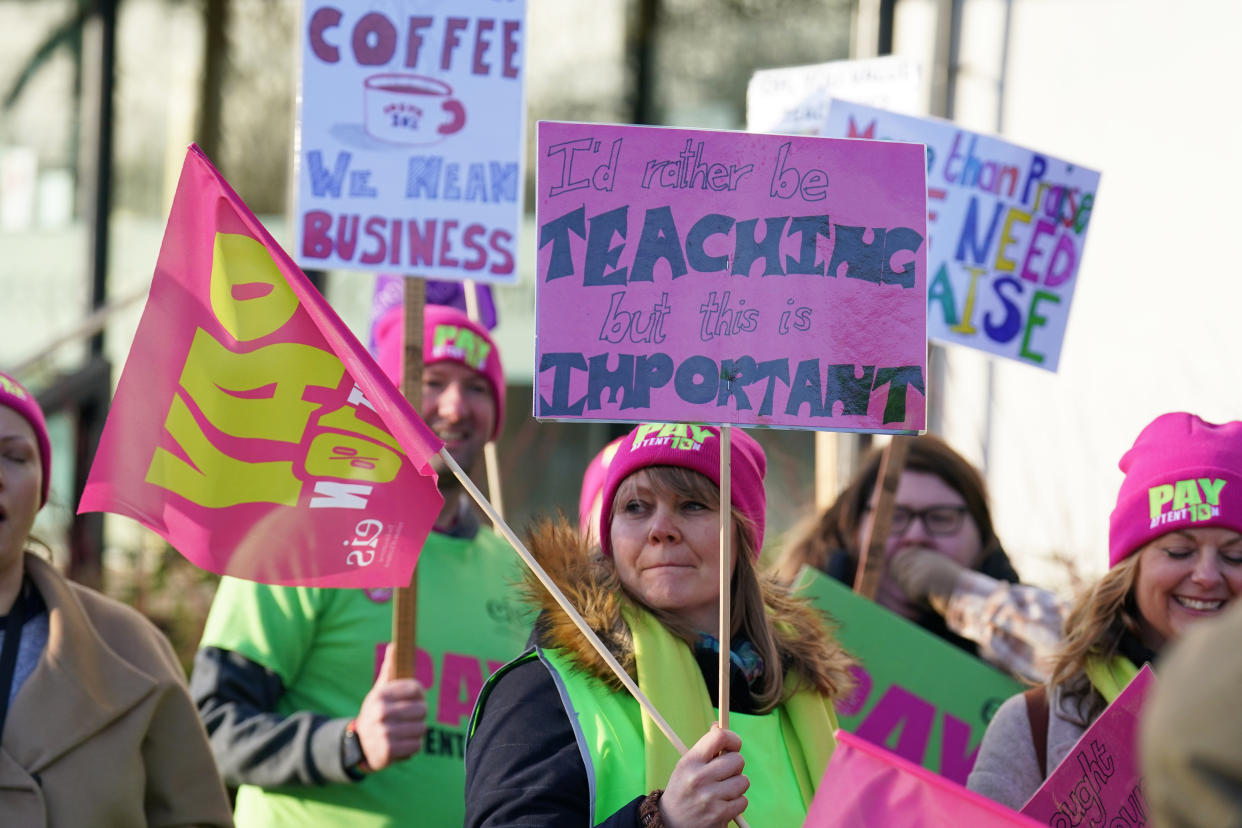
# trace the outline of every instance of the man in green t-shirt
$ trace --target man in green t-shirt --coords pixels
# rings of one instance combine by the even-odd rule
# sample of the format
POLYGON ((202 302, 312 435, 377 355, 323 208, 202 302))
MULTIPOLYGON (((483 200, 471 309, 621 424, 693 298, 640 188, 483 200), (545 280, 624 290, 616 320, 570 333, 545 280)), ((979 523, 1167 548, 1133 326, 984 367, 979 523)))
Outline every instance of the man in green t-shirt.
MULTIPOLYGON (((531 623, 511 589, 519 577, 516 555, 494 534, 480 526, 464 491, 452 473, 437 467, 444 506, 420 555, 417 601, 418 646, 414 679, 395 679, 388 651, 392 622, 392 590, 346 590, 269 586, 227 578, 220 583, 195 660, 191 689, 225 782, 238 788, 236 818, 238 825, 338 826, 461 825, 464 808, 464 736, 473 704, 488 674, 522 651, 531 623)), ((428 305, 424 317, 424 368, 421 415, 463 468, 469 469, 500 428, 504 409, 504 380, 498 352, 488 332, 455 309, 428 305)), ((404 310, 397 306, 376 323, 378 361, 392 379, 402 377, 404 310)))

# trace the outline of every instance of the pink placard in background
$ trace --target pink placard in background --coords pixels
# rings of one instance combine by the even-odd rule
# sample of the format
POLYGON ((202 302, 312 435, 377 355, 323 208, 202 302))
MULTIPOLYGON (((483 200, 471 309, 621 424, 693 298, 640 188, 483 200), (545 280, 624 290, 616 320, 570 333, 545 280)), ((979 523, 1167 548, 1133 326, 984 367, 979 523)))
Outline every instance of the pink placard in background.
POLYGON ((805 828, 854 828, 861 826, 891 828, 939 828, 946 826, 977 828, 1038 828, 1037 822, 849 732, 837 731, 838 743, 818 787, 804 824, 805 828))
POLYGON ((667 128, 543 122, 538 127, 535 417, 616 421, 678 421, 851 431, 912 432, 924 428, 926 340, 926 214, 925 163, 922 145, 667 128))

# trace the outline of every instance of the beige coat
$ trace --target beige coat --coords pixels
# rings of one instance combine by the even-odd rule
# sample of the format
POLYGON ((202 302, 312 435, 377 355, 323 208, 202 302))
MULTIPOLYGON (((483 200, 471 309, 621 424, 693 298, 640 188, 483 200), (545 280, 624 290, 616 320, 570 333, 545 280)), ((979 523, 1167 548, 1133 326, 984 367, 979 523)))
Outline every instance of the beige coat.
POLYGON ((24 565, 48 608, 49 640, 40 660, 12 703, 0 746, 0 823, 27 828, 232 825, 228 801, 210 752, 207 738, 186 689, 184 674, 168 641, 145 617, 127 606, 64 579, 47 562, 27 554, 24 565))

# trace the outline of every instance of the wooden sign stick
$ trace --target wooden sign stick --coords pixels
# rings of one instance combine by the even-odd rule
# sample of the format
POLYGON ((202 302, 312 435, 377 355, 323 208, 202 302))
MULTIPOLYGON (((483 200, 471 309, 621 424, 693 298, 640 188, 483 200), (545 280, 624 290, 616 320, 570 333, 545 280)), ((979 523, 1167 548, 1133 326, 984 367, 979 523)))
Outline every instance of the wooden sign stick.
MULTIPOLYGON (((504 510, 497 451, 494 441, 490 440, 484 445, 484 456, 489 499, 503 520, 504 510)), ((468 318, 482 326, 476 284, 473 280, 465 280, 463 287, 468 318)))
MULTIPOLYGON (((568 599, 507 524, 503 520, 489 501, 445 449, 441 449, 439 456, 458 479, 462 485, 497 528, 498 532, 507 540, 523 561, 587 640, 679 753, 683 757, 687 750, 685 744, 586 622, 568 599)), ((741 828, 750 828, 740 816, 733 821, 741 828)))
POLYGON ((720 426, 720 494, 719 591, 718 604, 719 608, 718 627, 719 650, 718 657, 718 724, 723 729, 728 729, 729 720, 731 649, 731 558, 733 527, 731 508, 731 428, 728 424, 720 426))
MULTIPOLYGON (((404 310, 405 319, 404 340, 404 365, 401 391, 415 411, 421 416, 424 330, 425 281, 418 277, 408 277, 405 281, 404 310)), ((417 604, 417 567, 413 572, 409 586, 395 589, 393 609, 392 641, 396 678, 413 678, 415 671, 417 604)))
POLYGON ((854 591, 870 600, 874 599, 886 562, 886 548, 889 535, 896 492, 909 448, 910 437, 895 435, 884 449, 874 491, 871 498, 872 519, 863 534, 854 584, 854 591))

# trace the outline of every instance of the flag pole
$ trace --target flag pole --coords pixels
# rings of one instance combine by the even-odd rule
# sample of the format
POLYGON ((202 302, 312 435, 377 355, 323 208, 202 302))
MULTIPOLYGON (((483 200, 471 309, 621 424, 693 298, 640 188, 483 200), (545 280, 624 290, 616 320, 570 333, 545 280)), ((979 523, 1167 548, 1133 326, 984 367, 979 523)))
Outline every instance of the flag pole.
MULTIPOLYGON (((405 281, 404 302, 404 365, 401 391, 415 411, 422 417, 422 378, 424 366, 423 342, 424 332, 425 281, 419 277, 407 277, 405 281)), ((392 631, 393 661, 396 678, 412 678, 415 674, 417 611, 417 568, 415 568, 408 586, 396 588, 394 595, 392 631)))
POLYGON ((728 729, 729 724, 731 645, 731 572, 733 523, 731 509, 731 426, 725 424, 720 426, 720 521, 718 605, 719 609, 718 624, 718 724, 723 729, 728 729))
MULTIPOLYGON (((445 448, 438 453, 442 460, 496 527, 498 532, 507 540, 522 560, 587 640, 679 753, 683 757, 687 749, 684 743, 647 697, 594 632, 547 573, 538 563, 520 540, 466 473, 461 468, 445 448)), ((739 828, 750 828, 740 815, 733 820, 739 828)))
MULTIPOLYGON (((489 439, 484 446, 484 456, 489 498, 503 521, 504 509, 497 452, 495 442, 489 439)), ((468 319, 476 323, 482 325, 476 282, 472 280, 464 280, 463 289, 468 319)))
POLYGON ((860 546, 860 559, 857 566, 853 591, 873 601, 885 564, 887 542, 889 537, 896 492, 908 453, 910 437, 895 434, 884 449, 874 490, 871 497, 872 520, 865 526, 860 546))

